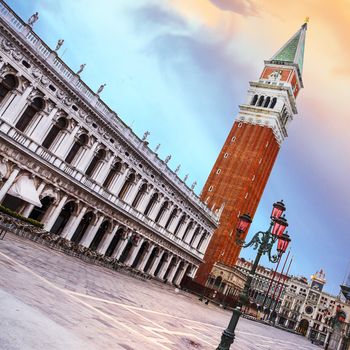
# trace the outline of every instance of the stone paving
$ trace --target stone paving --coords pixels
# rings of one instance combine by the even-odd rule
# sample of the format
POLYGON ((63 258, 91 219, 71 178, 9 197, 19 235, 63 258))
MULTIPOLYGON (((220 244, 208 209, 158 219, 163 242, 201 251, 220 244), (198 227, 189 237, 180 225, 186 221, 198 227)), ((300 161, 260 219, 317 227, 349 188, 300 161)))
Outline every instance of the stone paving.
MULTIPOLYGON (((181 291, 177 293, 172 287, 152 281, 142 281, 102 267, 92 265, 29 241, 23 238, 8 234, 0 244, 0 349, 7 350, 47 349, 52 350, 90 350, 94 349, 143 350, 159 349, 172 350, 192 349, 201 350, 211 350, 216 348, 222 331, 229 322, 230 312, 211 305, 204 305, 193 296, 181 291)), ((306 350, 318 348, 302 337, 255 322, 241 319, 236 330, 236 341, 230 348, 240 350, 279 350, 294 349, 306 350)))

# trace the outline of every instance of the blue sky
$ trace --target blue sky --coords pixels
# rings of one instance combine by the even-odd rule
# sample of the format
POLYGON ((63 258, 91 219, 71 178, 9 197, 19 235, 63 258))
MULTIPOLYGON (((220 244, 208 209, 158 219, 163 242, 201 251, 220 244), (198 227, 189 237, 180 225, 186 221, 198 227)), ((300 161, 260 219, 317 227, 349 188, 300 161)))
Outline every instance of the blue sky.
MULTIPOLYGON (((40 0, 27 1, 13 0, 6 2, 25 20, 38 10, 40 18, 33 29, 54 49, 58 39, 66 40, 58 53, 72 69, 77 70, 82 62, 87 64, 81 78, 95 91, 103 82, 107 85, 101 96, 140 137, 148 129, 151 149, 161 142, 159 153, 161 158, 172 155, 169 165, 173 170, 181 163, 180 177, 190 174, 188 184, 198 181, 196 192, 200 192, 238 112, 238 105, 244 101, 249 80, 257 79, 263 67, 263 59, 268 59, 297 31, 306 15, 312 16, 306 40, 304 72, 304 88, 298 96, 298 113, 289 130, 289 137, 282 147, 252 225, 249 236, 259 230, 267 228, 272 203, 283 198, 286 204, 294 259, 291 273, 308 277, 321 268, 325 269, 327 280, 326 290, 337 294, 350 260, 348 224, 350 199, 349 175, 349 124, 346 89, 349 84, 348 58, 350 50, 344 49, 347 18, 340 2, 328 9, 325 1, 297 5, 283 4, 275 0, 267 1, 262 8, 259 1, 215 0, 202 0, 187 2, 164 0, 115 1, 63 0, 58 1, 40 0)), ((247 249, 241 255, 251 259, 256 252, 247 249)))

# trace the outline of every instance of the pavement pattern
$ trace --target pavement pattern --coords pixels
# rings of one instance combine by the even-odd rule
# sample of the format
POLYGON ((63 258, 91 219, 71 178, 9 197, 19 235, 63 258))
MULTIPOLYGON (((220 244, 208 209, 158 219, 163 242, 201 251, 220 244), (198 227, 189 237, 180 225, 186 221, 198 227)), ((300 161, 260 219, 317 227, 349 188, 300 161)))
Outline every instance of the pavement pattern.
MULTIPOLYGON (((231 313, 214 305, 205 305, 194 296, 183 291, 177 292, 173 287, 156 282, 139 280, 108 269, 90 264, 9 233, 0 244, 0 350, 43 350, 91 350, 96 349, 137 350, 183 350, 187 349, 204 350, 216 349, 223 329, 227 326, 231 313)), ((236 338, 231 350, 309 350, 318 348, 303 337, 252 321, 241 319, 236 330, 236 338)))

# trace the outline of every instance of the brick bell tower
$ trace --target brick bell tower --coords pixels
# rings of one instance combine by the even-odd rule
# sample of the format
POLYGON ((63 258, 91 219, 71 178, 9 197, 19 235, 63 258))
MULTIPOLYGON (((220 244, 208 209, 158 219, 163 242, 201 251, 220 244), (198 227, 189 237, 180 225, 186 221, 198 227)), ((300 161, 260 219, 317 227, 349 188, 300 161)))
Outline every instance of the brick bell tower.
POLYGON ((211 208, 222 210, 219 228, 214 233, 204 257, 204 262, 197 271, 196 281, 204 285, 215 262, 220 262, 229 266, 234 266, 240 252, 240 247, 235 244, 235 230, 239 216, 244 213, 249 213, 253 217, 257 208, 282 143, 287 136, 288 126, 297 112, 296 103, 296 97, 303 86, 302 74, 305 38, 307 27, 306 21, 297 32, 270 60, 265 61, 265 65, 259 80, 250 82, 250 86, 246 102, 239 106, 239 113, 218 157, 202 191, 201 198, 211 208))

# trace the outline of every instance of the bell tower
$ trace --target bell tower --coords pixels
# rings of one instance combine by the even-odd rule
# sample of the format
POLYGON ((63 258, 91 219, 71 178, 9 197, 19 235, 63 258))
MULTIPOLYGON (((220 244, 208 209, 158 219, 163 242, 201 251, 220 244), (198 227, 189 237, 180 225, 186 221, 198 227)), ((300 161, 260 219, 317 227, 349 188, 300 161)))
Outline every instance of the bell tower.
POLYGON ((234 266, 240 252, 240 247, 235 244, 235 230, 239 216, 244 213, 248 213, 253 217, 257 208, 282 143, 288 135, 288 125, 297 113, 296 100, 300 90, 303 86, 302 75, 305 38, 308 23, 304 23, 301 27, 270 60, 266 61, 260 77, 257 81, 251 81, 245 103, 240 105, 238 115, 202 191, 201 198, 210 208, 218 209, 223 208, 219 225, 210 242, 204 257, 204 262, 196 273, 196 281, 204 285, 215 262, 220 262, 229 266, 234 266))

